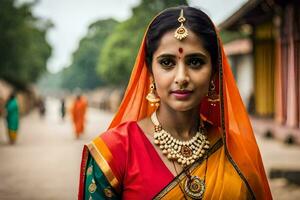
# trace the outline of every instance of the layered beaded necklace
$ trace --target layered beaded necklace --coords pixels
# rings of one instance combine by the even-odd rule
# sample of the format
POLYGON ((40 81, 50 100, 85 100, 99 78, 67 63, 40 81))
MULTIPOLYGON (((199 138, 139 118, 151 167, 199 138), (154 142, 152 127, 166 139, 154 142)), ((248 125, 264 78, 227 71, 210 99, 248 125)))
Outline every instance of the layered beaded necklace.
POLYGON ((169 160, 178 162, 183 167, 193 164, 197 160, 205 155, 206 152, 209 148, 209 142, 205 134, 205 129, 203 125, 200 125, 198 130, 195 136, 191 139, 187 141, 181 141, 173 137, 170 133, 163 129, 161 125, 158 120, 157 116, 156 111, 151 115, 151 120, 154 125, 154 141, 155 145, 159 146, 163 154, 166 155, 169 160))

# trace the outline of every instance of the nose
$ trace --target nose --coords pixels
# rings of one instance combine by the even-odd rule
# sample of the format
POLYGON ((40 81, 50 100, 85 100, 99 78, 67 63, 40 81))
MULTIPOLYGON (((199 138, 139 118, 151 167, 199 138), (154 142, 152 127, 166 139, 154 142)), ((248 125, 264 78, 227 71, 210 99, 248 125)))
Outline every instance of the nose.
POLYGON ((188 73, 188 72, 185 65, 183 64, 185 63, 179 63, 177 69, 175 77, 175 84, 179 86, 181 88, 186 88, 189 83, 190 79, 188 73))

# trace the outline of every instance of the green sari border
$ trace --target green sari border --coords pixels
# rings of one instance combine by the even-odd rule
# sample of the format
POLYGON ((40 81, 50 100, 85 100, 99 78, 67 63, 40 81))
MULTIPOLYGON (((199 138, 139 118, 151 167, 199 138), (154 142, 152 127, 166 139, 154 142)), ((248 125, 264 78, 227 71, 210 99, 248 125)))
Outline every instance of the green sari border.
POLYGON ((90 143, 86 145, 88 148, 91 155, 94 159, 101 170, 110 184, 115 190, 116 192, 120 194, 121 192, 119 181, 116 177, 108 163, 110 161, 106 159, 109 158, 107 159, 111 158, 112 160, 112 156, 108 148, 104 142, 100 137, 98 137, 90 143))

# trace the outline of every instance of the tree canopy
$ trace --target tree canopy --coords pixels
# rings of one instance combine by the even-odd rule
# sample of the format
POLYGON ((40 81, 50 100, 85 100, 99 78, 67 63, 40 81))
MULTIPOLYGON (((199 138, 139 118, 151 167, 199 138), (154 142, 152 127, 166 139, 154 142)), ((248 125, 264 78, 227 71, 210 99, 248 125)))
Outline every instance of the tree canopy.
POLYGON ((132 9, 132 17, 118 25, 112 35, 106 40, 99 60, 98 59, 97 71, 100 76, 105 77, 105 80, 111 84, 117 85, 127 83, 131 71, 134 64, 138 49, 142 39, 143 35, 148 24, 155 15, 162 10, 169 7, 180 5, 185 5, 188 3, 184 0, 142 0, 141 4, 136 7, 132 9))
POLYGON ((129 19, 122 22, 118 22, 112 19, 101 20, 97 21, 90 25, 87 34, 81 40, 78 48, 73 54, 72 63, 61 72, 53 76, 49 76, 44 80, 57 80, 57 77, 62 78, 61 83, 61 87, 71 90, 78 88, 83 90, 90 89, 105 85, 123 86, 124 87, 127 82, 135 60, 136 55, 146 27, 152 18, 159 12, 165 8, 180 5, 187 4, 186 0, 142 0, 139 5, 132 9, 132 15, 129 19))
POLYGON ((31 10, 33 4, 24 4, 16 6, 16 1, 12 0, 0 0, 0 69, 0 78, 3 78, 17 87, 21 88, 30 83, 35 82, 42 73, 46 71, 46 63, 51 54, 51 47, 46 40, 46 36, 47 30, 53 25, 48 21, 43 21, 33 16, 31 10))
POLYGON ((64 69, 63 74, 62 87, 69 89, 74 89, 78 87, 82 89, 92 89, 98 86, 105 84, 104 80, 96 73, 96 66, 98 62, 99 56, 102 52, 102 48, 105 41, 112 33, 114 29, 118 22, 112 19, 105 20, 100 20, 90 25, 86 36, 80 41, 78 49, 73 53, 73 57, 72 62, 70 66, 64 69))

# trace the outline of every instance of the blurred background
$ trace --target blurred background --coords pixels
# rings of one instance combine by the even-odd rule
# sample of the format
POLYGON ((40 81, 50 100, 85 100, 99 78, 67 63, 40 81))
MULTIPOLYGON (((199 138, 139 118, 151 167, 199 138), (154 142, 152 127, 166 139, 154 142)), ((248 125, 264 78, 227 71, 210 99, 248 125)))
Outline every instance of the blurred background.
POLYGON ((210 16, 218 28, 238 86, 245 105, 251 116, 251 120, 262 155, 274 199, 300 199, 300 29, 300 2, 296 0, 209 0, 106 0, 0 0, 0 7, 0 196, 0 200, 27 199, 76 199, 77 193, 82 146, 106 129, 123 96, 138 49, 146 27, 155 14, 167 7, 185 4, 200 8, 210 16), (80 113, 85 113, 84 130, 78 130, 74 123, 76 98, 80 94, 84 98, 80 113), (7 127, 7 114, 16 112, 11 117, 19 122, 7 127))

